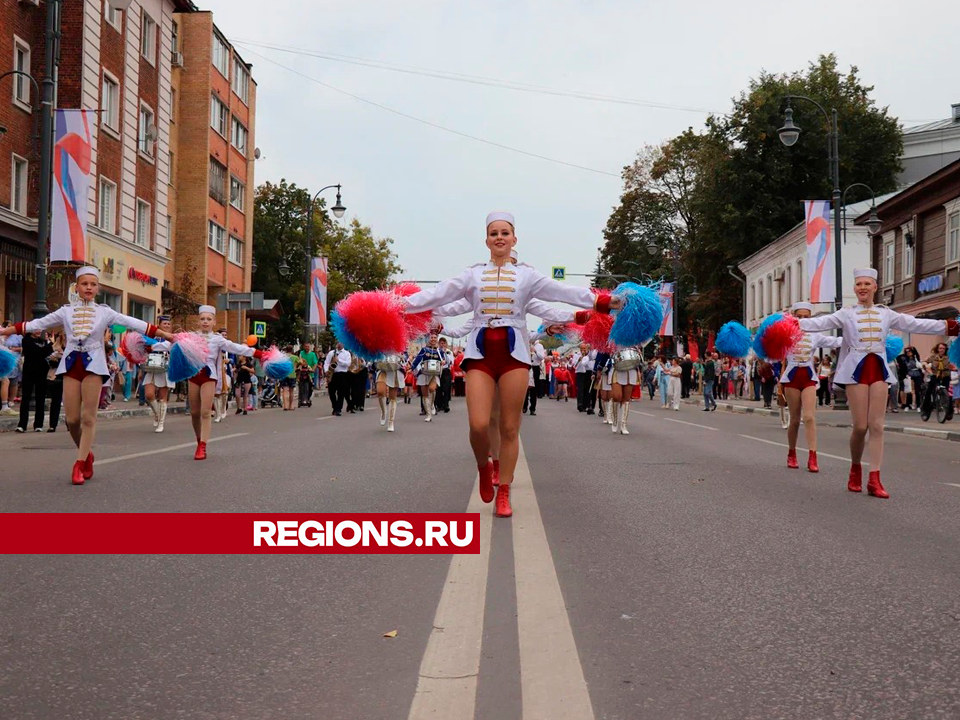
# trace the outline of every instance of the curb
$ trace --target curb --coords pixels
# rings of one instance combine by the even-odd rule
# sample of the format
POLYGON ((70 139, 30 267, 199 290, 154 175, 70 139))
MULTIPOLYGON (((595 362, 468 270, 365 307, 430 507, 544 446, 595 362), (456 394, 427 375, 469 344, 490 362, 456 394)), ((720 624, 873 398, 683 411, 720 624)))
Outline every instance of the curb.
MULTIPOLYGON (((885 424, 884 428, 885 432, 905 434, 915 436, 954 442, 960 442, 960 432, 916 427, 909 427, 885 424)), ((770 409, 738 405, 723 401, 717 401, 718 409, 728 412, 739 414, 755 414, 767 417, 779 417, 779 411, 770 409)), ((852 428, 851 422, 824 420, 822 415, 818 415, 816 424, 830 427, 843 428, 852 428)), ((699 406, 700 402, 688 399, 683 402, 688 405, 699 406)))
MULTIPOLYGON (((140 408, 139 406, 135 409, 130 409, 103 411, 98 412, 97 421, 104 421, 116 420, 134 417, 148 417, 152 416, 152 412, 149 407, 140 408)), ((18 424, 19 420, 19 416, 0 416, 0 433, 9 432, 14 432, 18 424)), ((185 408, 182 404, 175 406, 168 406, 167 411, 168 414, 185 414, 185 408)), ((63 415, 61 414, 61 426, 63 423, 63 415)), ((33 412, 31 409, 31 421, 32 423, 33 412)))

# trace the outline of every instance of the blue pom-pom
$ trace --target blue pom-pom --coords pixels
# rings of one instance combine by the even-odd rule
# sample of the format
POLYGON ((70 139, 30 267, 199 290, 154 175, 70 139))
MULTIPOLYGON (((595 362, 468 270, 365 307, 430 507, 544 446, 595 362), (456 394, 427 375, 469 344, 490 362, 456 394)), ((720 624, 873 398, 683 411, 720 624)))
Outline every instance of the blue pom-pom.
POLYGON ((748 356, 751 346, 751 336, 749 330, 737 321, 730 321, 723 325, 717 335, 715 343, 716 348, 720 353, 734 357, 741 358, 748 356))
POLYGON ((956 338, 951 344, 948 351, 948 356, 951 363, 958 368, 960 368, 960 338, 956 338))
POLYGON ((6 378, 14 374, 17 364, 17 355, 1 347, 0 348, 0 378, 6 378))
POLYGON ((190 359, 183 351, 178 343, 174 343, 171 349, 167 372, 168 378, 170 381, 175 383, 192 378, 205 367, 205 363, 198 363, 190 359))
POLYGON ((349 331, 346 320, 341 314, 334 310, 331 314, 331 328, 334 335, 347 351, 367 361, 376 361, 382 359, 384 354, 369 350, 360 342, 358 338, 349 331))
POLYGON ((293 370, 293 363, 289 360, 282 360, 269 363, 265 366, 265 372, 271 379, 278 380, 288 377, 293 370))
POLYGON ((626 282, 619 285, 614 291, 614 295, 623 298, 624 306, 616 312, 615 320, 610 333, 610 341, 616 345, 623 347, 637 346, 646 344, 658 333, 663 322, 663 309, 658 295, 653 288, 630 282, 626 282))
POLYGON ((904 342, 902 338, 894 335, 888 335, 886 339, 886 359, 888 363, 892 361, 904 351, 904 342))
POLYGON ((757 356, 770 361, 778 360, 781 358, 769 358, 766 354, 763 347, 763 334, 769 327, 784 318, 782 313, 774 313, 762 321, 754 338, 752 347, 757 356))
MULTIPOLYGON (((575 342, 576 338, 569 337, 566 333, 559 332, 552 335, 551 337, 558 341, 562 345, 569 344, 575 342)), ((547 324, 541 324, 538 328, 537 332, 541 334, 546 334, 547 328, 547 324)))

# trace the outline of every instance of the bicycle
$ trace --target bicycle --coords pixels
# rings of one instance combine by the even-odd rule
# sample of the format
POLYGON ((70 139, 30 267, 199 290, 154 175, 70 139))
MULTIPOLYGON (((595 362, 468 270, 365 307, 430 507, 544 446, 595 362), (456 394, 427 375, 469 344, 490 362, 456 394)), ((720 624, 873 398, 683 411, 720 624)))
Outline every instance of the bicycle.
POLYGON ((942 385, 936 379, 930 382, 936 382, 937 386, 933 393, 933 399, 929 397, 929 390, 921 414, 921 419, 927 423, 935 410, 938 423, 943 424, 953 416, 953 411, 952 400, 948 388, 942 385))

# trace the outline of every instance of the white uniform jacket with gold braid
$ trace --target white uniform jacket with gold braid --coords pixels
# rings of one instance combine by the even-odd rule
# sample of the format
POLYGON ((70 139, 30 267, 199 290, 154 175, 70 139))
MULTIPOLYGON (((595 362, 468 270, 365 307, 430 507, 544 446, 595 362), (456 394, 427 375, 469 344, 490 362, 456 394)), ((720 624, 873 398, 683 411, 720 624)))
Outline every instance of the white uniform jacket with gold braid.
POLYGON ((424 312, 465 298, 469 303, 466 312, 473 311, 473 326, 465 351, 465 359, 481 359, 483 355, 477 341, 481 331, 487 328, 505 327, 514 329, 511 356, 517 360, 527 364, 531 363, 526 333, 526 312, 529 302, 534 299, 550 302, 564 302, 579 308, 593 309, 596 297, 588 288, 565 285, 544 275, 525 263, 509 264, 499 267, 492 262, 473 265, 456 277, 442 282, 434 287, 404 298, 407 313, 424 312))
POLYGON ((800 328, 807 332, 822 332, 827 330, 842 329, 843 336, 839 361, 833 381, 839 384, 857 384, 863 362, 868 355, 873 354, 880 358, 887 384, 897 383, 897 379, 889 370, 886 358, 886 339, 889 331, 894 330, 906 333, 945 335, 949 332, 947 320, 919 319, 907 314, 901 314, 883 305, 857 306, 843 308, 831 314, 799 320, 800 328))
POLYGON ((18 323, 18 330, 21 324, 25 333, 47 330, 57 327, 62 327, 66 335, 66 345, 56 373, 60 375, 67 372, 66 362, 73 352, 87 353, 89 361, 85 368, 89 372, 105 376, 110 374, 103 342, 106 331, 113 325, 121 325, 145 335, 153 336, 156 331, 156 327, 136 318, 119 313, 108 306, 89 301, 79 301, 70 305, 65 305, 39 319, 18 323))
POLYGON ((814 353, 819 349, 833 349, 840 348, 842 344, 842 338, 816 333, 810 333, 804 332, 801 338, 787 355, 785 369, 781 374, 779 382, 785 384, 792 381, 795 370, 801 367, 809 368, 811 380, 817 381, 817 373, 813 364, 814 353))

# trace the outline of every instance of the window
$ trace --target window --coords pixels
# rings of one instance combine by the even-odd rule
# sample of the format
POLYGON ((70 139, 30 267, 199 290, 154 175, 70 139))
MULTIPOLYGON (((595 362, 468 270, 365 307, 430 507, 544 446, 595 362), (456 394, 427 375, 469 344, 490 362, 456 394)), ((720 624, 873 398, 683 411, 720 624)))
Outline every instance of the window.
POLYGON ((243 266, 243 247, 244 243, 239 239, 230 234, 229 241, 229 253, 228 257, 231 263, 243 266))
POLYGON ((173 54, 177 53, 179 49, 178 40, 178 23, 173 21, 171 29, 171 50, 173 54))
MULTIPOLYGON (((13 87, 13 99, 14 103, 30 111, 31 93, 31 84, 29 79, 23 75, 12 75, 13 87)), ((31 65, 31 50, 28 44, 14 36, 14 46, 13 69, 30 75, 31 65)))
POLYGON ((761 318, 764 316, 764 310, 765 306, 764 301, 764 281, 761 279, 759 282, 759 296, 758 311, 759 309, 758 317, 761 318))
POLYGON ((243 62, 236 57, 234 58, 233 69, 234 73, 232 83, 233 92, 238 96, 245 105, 248 105, 249 85, 249 74, 243 62))
POLYGON ((751 283, 750 290, 750 305, 748 313, 748 317, 752 319, 756 318, 756 285, 751 283))
POLYGON ((102 95, 101 102, 102 106, 101 123, 112 130, 119 132, 120 122, 120 94, 118 81, 104 71, 102 85, 102 95))
POLYGON ((150 218, 151 207, 147 202, 137 199, 137 206, 136 219, 135 242, 142 247, 149 247, 150 243, 151 217, 150 218))
POLYGON ((222 164, 211 158, 210 162, 209 177, 209 195, 222 205, 226 205, 225 193, 226 181, 226 168, 222 164))
POLYGON ((98 304, 102 304, 106 305, 117 312, 122 312, 122 293, 116 293, 106 289, 101 285, 101 292, 96 296, 95 301, 98 304))
POLYGON ((14 212, 23 215, 27 215, 28 161, 14 154, 12 159, 11 194, 10 209, 14 212))
POLYGON ((236 178, 231 175, 230 186, 230 204, 235 208, 243 212, 245 208, 245 186, 236 178))
POLYGON ((224 229, 212 221, 209 221, 208 240, 208 246, 212 249, 221 254, 224 254, 224 229))
POLYGON ((797 300, 803 300, 809 289, 804 285, 803 270, 803 264, 802 260, 798 260, 796 264, 796 279, 795 281, 798 287, 797 294, 797 300))
POLYGON ((122 11, 112 6, 110 0, 104 0, 105 10, 104 14, 108 23, 116 29, 121 31, 122 11))
POLYGON ((141 41, 141 54, 150 64, 155 64, 156 37, 157 33, 157 24, 144 12, 142 16, 141 41))
POLYGON ((116 234, 116 215, 115 211, 116 203, 116 184, 110 181, 105 178, 101 177, 99 183, 98 226, 103 230, 112 234, 116 234))
POLYGON ((141 105, 140 114, 139 143, 139 148, 140 152, 149 157, 153 158, 153 141, 156 131, 154 124, 154 115, 151 109, 144 105, 141 105))
POLYGON ((903 278, 905 279, 914 277, 915 257, 915 247, 914 247, 906 242, 906 238, 904 236, 903 249, 903 278))
POLYGON ((229 112, 226 106, 216 97, 211 97, 211 111, 210 126, 214 129, 222 136, 226 139, 228 131, 229 112))
POLYGON ((177 91, 175 87, 171 87, 170 98, 170 119, 171 123, 176 123, 177 119, 177 91))
POLYGON ((215 32, 213 36, 212 58, 212 62, 219 72, 226 78, 229 76, 229 63, 230 53, 227 44, 215 32))
POLYGON ((247 146, 247 130, 236 117, 233 117, 232 122, 232 143, 234 147, 242 153, 246 154, 247 146))
POLYGON ((891 285, 894 281, 894 242, 891 241, 884 244, 884 255, 883 276, 882 281, 884 285, 891 285))
POLYGON ((174 185, 174 152, 168 152, 168 161, 169 165, 168 176, 168 185, 174 185))
POLYGON ((128 312, 127 314, 148 323, 154 323, 155 305, 151 303, 149 304, 130 298, 128 302, 128 312))
POLYGON ((960 212, 954 212, 948 216, 947 229, 947 237, 946 262, 949 263, 957 262, 960 258, 960 212))

